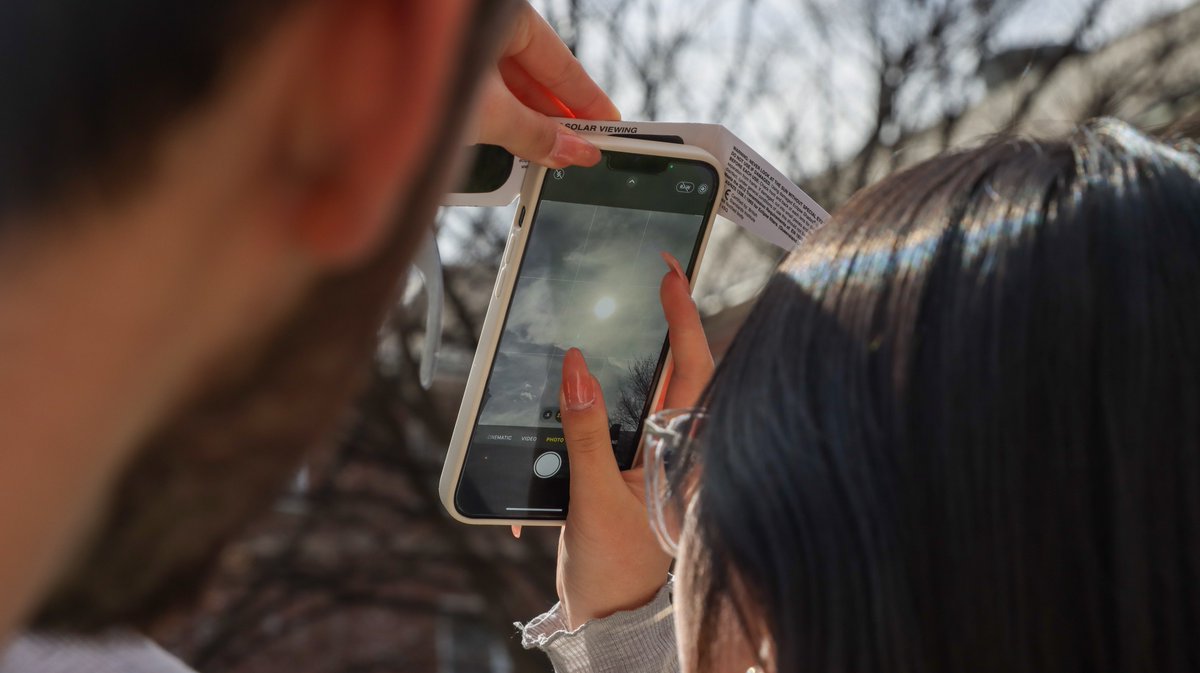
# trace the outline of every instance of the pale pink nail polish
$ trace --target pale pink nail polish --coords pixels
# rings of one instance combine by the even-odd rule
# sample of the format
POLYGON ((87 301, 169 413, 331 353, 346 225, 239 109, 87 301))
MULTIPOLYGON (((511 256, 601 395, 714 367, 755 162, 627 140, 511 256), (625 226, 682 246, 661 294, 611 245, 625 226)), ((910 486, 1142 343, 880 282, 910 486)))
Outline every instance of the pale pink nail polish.
POLYGON ((659 254, 671 270, 673 270, 680 279, 682 279, 685 284, 690 284, 689 281, 680 264, 672 255, 664 251, 659 254))
POLYGON ((551 161, 559 165, 572 165, 591 166, 599 162, 601 155, 599 150, 593 145, 581 137, 565 130, 559 130, 550 157, 551 161))
POLYGON ((564 400, 569 411, 582 411, 594 405, 596 398, 595 385, 582 354, 578 349, 571 348, 564 358, 562 374, 562 385, 564 400))

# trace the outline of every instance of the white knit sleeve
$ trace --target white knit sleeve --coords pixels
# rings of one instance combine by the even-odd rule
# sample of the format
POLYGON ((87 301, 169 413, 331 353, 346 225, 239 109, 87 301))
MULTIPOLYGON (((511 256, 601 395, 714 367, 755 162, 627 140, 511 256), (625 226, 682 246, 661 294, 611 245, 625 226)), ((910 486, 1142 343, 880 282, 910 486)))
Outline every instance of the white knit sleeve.
POLYGON ((568 630, 561 603, 524 625, 518 623, 522 638, 522 645, 527 649, 538 648, 547 653, 557 673, 603 673, 652 672, 677 673, 679 669, 671 594, 671 584, 666 584, 651 602, 638 609, 616 613, 606 618, 589 621, 573 631, 568 630))

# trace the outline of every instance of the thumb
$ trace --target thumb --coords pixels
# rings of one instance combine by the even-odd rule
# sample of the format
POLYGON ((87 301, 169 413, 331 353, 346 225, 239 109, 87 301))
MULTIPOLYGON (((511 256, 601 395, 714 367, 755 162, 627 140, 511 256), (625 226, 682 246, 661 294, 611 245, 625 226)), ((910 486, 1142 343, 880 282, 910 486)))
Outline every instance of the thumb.
POLYGON ((621 488, 623 484, 612 446, 607 413, 599 383, 588 369, 582 353, 577 349, 571 348, 564 358, 562 373, 561 406, 563 430, 566 442, 570 469, 570 489, 572 502, 604 496, 608 489, 621 488))
POLYGON ((495 94, 495 101, 481 114, 479 137, 485 141, 501 145, 514 154, 537 164, 553 168, 560 168, 572 165, 592 166, 601 159, 600 152, 594 145, 548 116, 542 114, 520 102, 509 90, 503 89, 495 94))

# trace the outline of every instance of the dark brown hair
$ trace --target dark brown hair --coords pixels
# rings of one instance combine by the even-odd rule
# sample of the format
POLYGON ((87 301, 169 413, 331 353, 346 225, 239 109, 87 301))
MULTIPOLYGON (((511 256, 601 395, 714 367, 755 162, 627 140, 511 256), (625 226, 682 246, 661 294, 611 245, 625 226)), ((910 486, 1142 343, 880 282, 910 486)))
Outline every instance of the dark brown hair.
POLYGON ((740 608, 749 633, 762 623, 774 646, 768 662, 776 671, 823 673, 853 671, 938 672, 1191 671, 1200 666, 1200 294, 1200 157, 1194 144, 1165 145, 1113 120, 1099 120, 1058 141, 999 139, 977 149, 940 156, 886 179, 855 197, 780 266, 716 374, 706 398, 711 422, 691 461, 702 466, 696 509, 698 558, 683 560, 700 580, 701 645, 712 642, 716 615, 736 577, 750 596, 740 608))
POLYGON ((83 182, 109 193, 127 185, 142 169, 163 128, 203 101, 213 90, 226 68, 236 61, 237 53, 284 11, 302 0, 208 0, 201 2, 166 0, 147 2, 140 0, 7 0, 0 4, 0 87, 5 99, 0 108, 0 216, 42 207, 83 182))

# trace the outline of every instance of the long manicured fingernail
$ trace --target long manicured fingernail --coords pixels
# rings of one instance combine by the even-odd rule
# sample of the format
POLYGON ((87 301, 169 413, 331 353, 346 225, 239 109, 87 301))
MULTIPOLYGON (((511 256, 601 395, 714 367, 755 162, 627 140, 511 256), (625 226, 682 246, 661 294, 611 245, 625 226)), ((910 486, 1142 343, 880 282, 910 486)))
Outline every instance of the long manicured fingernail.
POLYGON ((514 538, 519 539, 521 536, 522 526, 518 525, 512 525, 511 530, 514 538))
POLYGON ((558 131, 550 156, 551 161, 555 164, 563 166, 568 165, 593 166, 601 160, 600 150, 583 138, 564 128, 558 131))
POLYGON ((673 270, 680 279, 682 279, 685 284, 690 284, 689 280, 685 274, 679 262, 670 254, 664 251, 659 254, 671 270, 673 270))
POLYGON ((596 394, 594 381, 588 369, 582 353, 576 348, 572 348, 565 354, 562 372, 562 382, 563 394, 567 408, 572 411, 581 411, 592 407, 596 400, 596 394))

